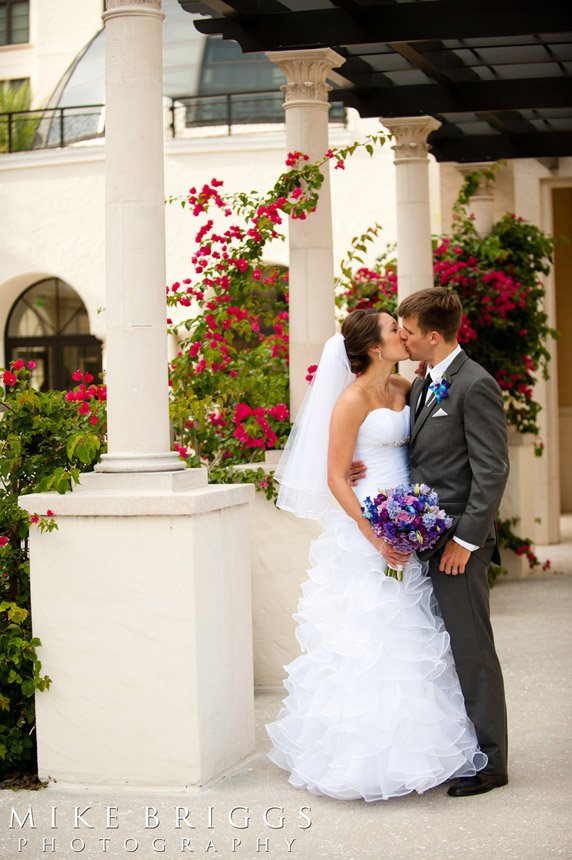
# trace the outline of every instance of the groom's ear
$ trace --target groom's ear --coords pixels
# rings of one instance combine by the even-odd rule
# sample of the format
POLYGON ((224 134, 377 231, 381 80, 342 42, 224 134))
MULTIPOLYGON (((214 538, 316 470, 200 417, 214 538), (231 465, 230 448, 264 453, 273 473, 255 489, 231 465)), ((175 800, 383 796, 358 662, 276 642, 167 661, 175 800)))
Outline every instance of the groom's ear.
POLYGON ((437 331, 431 331, 429 334, 429 339, 432 346, 436 346, 442 342, 443 338, 441 334, 437 331))

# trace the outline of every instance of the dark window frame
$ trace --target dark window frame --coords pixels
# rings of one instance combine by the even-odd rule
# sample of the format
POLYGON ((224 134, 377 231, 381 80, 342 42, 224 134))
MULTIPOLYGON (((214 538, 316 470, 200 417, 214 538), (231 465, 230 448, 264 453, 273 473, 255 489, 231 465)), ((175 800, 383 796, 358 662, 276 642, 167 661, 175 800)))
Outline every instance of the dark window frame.
POLYGON ((0 8, 6 8, 6 41, 0 41, 0 46, 4 47, 12 45, 25 45, 30 43, 30 28, 29 24, 30 8, 30 0, 0 0, 0 8), (13 21, 12 8, 23 3, 27 3, 28 11, 28 28, 26 40, 15 42, 13 39, 13 21))
POLYGON ((57 278, 44 278, 31 285, 19 295, 10 308, 5 325, 4 343, 5 351, 5 364, 9 367, 9 362, 26 354, 26 349, 31 349, 28 358, 35 359, 37 348, 44 348, 47 365, 46 381, 43 388, 63 390, 73 387, 74 383, 66 371, 64 357, 66 347, 78 347, 82 352, 85 359, 90 361, 90 369, 96 380, 102 369, 102 341, 92 334, 64 333, 72 320, 79 312, 86 309, 81 297, 76 293, 79 303, 77 308, 69 315, 62 316, 59 301, 59 285, 62 284, 71 289, 67 283, 57 278), (31 290, 41 284, 49 281, 53 281, 55 296, 56 326, 53 334, 25 336, 9 335, 10 327, 14 312, 21 302, 27 303, 26 297, 31 290))

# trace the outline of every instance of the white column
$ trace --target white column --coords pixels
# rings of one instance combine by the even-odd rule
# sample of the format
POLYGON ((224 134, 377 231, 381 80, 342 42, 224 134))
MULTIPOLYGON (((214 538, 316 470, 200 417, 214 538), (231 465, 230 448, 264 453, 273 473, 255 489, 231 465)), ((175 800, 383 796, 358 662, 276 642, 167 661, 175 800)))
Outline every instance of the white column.
POLYGON ((428 161, 429 147, 426 140, 430 133, 440 127, 440 122, 429 116, 381 119, 381 123, 393 134, 395 139, 392 148, 395 154, 394 161, 396 168, 397 227, 398 292, 400 301, 417 290, 433 287, 428 161))
MULTIPOLYGON (((324 167, 325 177, 316 211, 305 220, 291 220, 289 227, 290 271, 289 285, 290 341, 290 381, 291 411, 295 416, 307 388, 306 375, 307 367, 318 362, 324 342, 335 332, 335 321, 333 246, 329 166, 324 167)), ((301 151, 314 160, 321 158, 329 148, 328 135, 328 94, 330 87, 325 81, 332 69, 342 65, 345 59, 328 47, 309 50, 270 52, 266 55, 280 67, 287 77, 287 84, 283 86, 287 144, 288 151, 301 151)))
POLYGON ((50 534, 33 529, 29 539, 33 632, 42 640, 38 655, 53 686, 36 696, 38 767, 43 778, 83 785, 203 786, 247 760, 254 753, 254 714, 251 587, 247 508, 254 495, 252 485, 208 485, 206 469, 184 469, 184 462, 169 450, 166 311, 165 302, 160 0, 107 0, 106 24, 107 76, 107 347, 110 451, 98 472, 82 474, 80 484, 67 494, 29 494, 19 502, 29 512, 54 511, 60 529, 50 534))
MULTIPOLYGON (((469 205, 469 211, 474 214, 475 219, 474 223, 478 233, 483 238, 487 236, 491 233, 494 221, 494 204, 495 200, 494 189, 494 180, 482 175, 480 178, 477 190, 471 198, 469 205)), ((490 168, 491 164, 488 162, 479 162, 477 163, 471 163, 457 164, 456 169, 460 172, 464 179, 467 175, 486 168, 490 168)))
POLYGON ((107 472, 151 472, 183 469, 184 465, 176 453, 170 451, 168 403, 167 348, 165 289, 165 229, 164 206, 162 72, 162 23, 161 0, 107 0, 103 17, 106 30, 106 296, 108 419, 108 452, 95 470, 107 472))

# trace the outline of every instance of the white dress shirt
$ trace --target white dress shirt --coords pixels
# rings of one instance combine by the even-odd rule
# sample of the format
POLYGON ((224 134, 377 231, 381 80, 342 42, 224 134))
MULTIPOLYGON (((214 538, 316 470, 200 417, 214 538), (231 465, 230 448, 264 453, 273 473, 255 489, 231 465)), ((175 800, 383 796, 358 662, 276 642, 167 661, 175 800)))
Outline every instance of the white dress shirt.
MULTIPOLYGON (((446 370, 462 350, 461 346, 457 344, 456 348, 445 358, 435 366, 428 365, 427 372, 431 377, 433 383, 441 379, 446 370)), ((453 540, 469 551, 473 551, 479 548, 479 547, 461 539, 454 535, 453 540)), ((431 391, 424 408, 428 408, 434 399, 435 395, 431 391)))

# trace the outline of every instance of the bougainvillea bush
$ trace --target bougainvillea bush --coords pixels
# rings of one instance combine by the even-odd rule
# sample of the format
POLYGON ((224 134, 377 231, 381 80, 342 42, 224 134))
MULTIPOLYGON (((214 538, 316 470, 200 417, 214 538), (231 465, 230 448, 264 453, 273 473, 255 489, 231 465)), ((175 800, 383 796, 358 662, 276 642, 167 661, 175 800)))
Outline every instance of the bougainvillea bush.
MULTIPOLYGON (((555 240, 514 214, 508 213, 495 223, 489 236, 480 238, 468 205, 483 175, 492 180, 495 170, 494 166, 467 176, 454 206, 452 234, 438 238, 434 243, 433 266, 435 284, 456 290, 460 296, 464 311, 458 339, 468 355, 487 369, 497 380, 502 390, 508 423, 520 432, 537 435, 539 431, 537 419, 541 406, 534 398, 534 387, 539 374, 547 378, 550 355, 546 343, 558 334, 549 326, 544 304, 544 290, 541 277, 549 272, 553 257, 555 240)), ((383 307, 395 313, 397 303, 397 262, 390 246, 371 266, 364 265, 364 251, 378 236, 380 228, 376 225, 354 240, 351 248, 341 267, 341 275, 337 282, 336 299, 340 318, 353 308, 383 307)), ((532 540, 515 535, 516 520, 499 520, 498 533, 502 545, 525 557, 533 568, 541 563, 531 548, 532 540)), ((535 453, 542 454, 542 441, 535 441, 535 453)))
MULTIPOLYGON (((492 174, 489 168, 467 176, 455 205, 451 235, 439 238, 434 245, 433 267, 435 284, 456 290, 460 296, 464 310, 459 340, 466 352, 488 370, 497 380, 502 390, 509 424, 520 432, 539 434, 537 419, 541 407, 534 398, 534 386, 539 373, 547 378, 550 355, 546 342, 558 334, 549 326, 544 304, 544 288, 540 277, 549 273, 554 253, 554 239, 545 235, 539 228, 508 212, 495 224, 489 237, 481 238, 475 229, 473 216, 467 208, 482 173, 492 174)), ((385 306, 394 312, 397 298, 397 265, 390 248, 371 266, 355 267, 357 253, 377 236, 378 228, 373 228, 355 240, 344 264, 337 288, 337 303, 342 313, 357 307, 385 306)), ((542 452, 538 443, 537 454, 542 452)))
POLYGON ((186 320, 168 320, 170 331, 177 336, 180 350, 170 365, 171 415, 175 436, 175 447, 190 466, 207 465, 211 482, 251 480, 271 498, 274 491, 266 473, 256 465, 263 461, 266 450, 282 447, 289 433, 288 326, 288 274, 282 267, 265 265, 262 258, 270 241, 283 240, 286 218, 304 220, 315 209, 324 177, 322 170, 331 160, 337 169, 343 169, 346 157, 361 146, 371 153, 385 138, 372 135, 360 144, 329 151, 315 164, 302 152, 289 152, 285 171, 268 193, 225 194, 222 181, 214 179, 199 189, 192 187, 179 202, 198 221, 190 276, 169 286, 167 293, 168 306, 189 310, 186 320), (236 465, 250 464, 252 468, 235 472, 236 465))
POLYGON ((34 766, 34 692, 49 687, 50 679, 43 675, 36 651, 39 641, 33 637, 31 628, 28 541, 30 527, 52 532, 57 526, 57 511, 47 510, 30 515, 18 506, 18 496, 45 491, 67 492, 82 472, 91 469, 104 448, 105 420, 105 387, 93 384, 92 376, 78 371, 73 375, 78 384, 71 392, 56 391, 38 392, 30 386, 34 362, 17 359, 7 368, 0 369, 2 417, 0 421, 0 774, 34 766))

